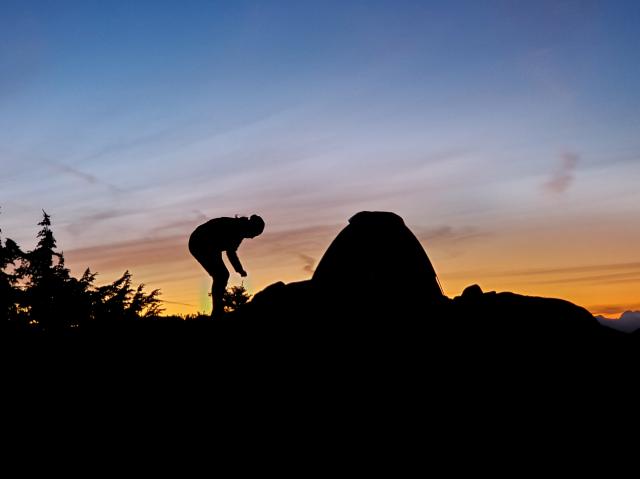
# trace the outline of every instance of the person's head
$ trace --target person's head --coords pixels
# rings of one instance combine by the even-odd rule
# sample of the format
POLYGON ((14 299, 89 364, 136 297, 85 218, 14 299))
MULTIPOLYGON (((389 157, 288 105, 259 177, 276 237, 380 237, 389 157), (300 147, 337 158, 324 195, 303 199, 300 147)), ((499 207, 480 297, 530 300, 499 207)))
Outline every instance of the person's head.
POLYGON ((253 238, 259 235, 263 232, 265 226, 265 222, 259 215, 253 215, 247 219, 246 228, 244 236, 247 238, 253 238))

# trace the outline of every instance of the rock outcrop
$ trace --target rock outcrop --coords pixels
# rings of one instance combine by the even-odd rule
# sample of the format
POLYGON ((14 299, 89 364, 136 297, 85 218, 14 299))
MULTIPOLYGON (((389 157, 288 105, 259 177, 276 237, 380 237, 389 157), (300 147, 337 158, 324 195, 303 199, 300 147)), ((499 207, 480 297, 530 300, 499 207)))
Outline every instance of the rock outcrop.
POLYGON ((373 332, 392 335, 396 334, 421 341, 470 342, 501 344, 513 343, 548 344, 555 341, 578 342, 594 338, 607 338, 618 335, 616 331, 603 327, 586 309, 560 299, 532 297, 506 292, 483 292, 478 285, 469 286, 461 296, 451 299, 442 294, 434 269, 422 246, 400 217, 392 213, 378 212, 361 212, 354 216, 331 244, 310 280, 288 284, 276 283, 257 293, 237 320, 251 323, 275 326, 280 325, 287 331, 299 330, 330 331, 332 335, 373 332), (398 283, 403 285, 402 291, 398 289, 398 283))

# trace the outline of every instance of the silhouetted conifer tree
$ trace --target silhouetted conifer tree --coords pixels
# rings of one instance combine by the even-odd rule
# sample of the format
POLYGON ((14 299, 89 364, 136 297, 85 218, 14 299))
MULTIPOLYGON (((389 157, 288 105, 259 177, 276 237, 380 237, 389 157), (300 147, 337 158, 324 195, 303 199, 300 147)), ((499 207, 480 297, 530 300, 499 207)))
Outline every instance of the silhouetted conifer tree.
POLYGON ((132 296, 127 308, 128 315, 135 318, 151 318, 159 316, 164 310, 161 306, 161 301, 159 300, 160 290, 156 289, 148 293, 144 293, 144 284, 140 284, 136 289, 132 296))
MULTIPOLYGON (((17 309, 20 290, 16 287, 19 277, 14 268, 16 262, 22 254, 17 244, 12 240, 8 238, 3 242, 1 234, 0 237, 0 319, 2 326, 7 326, 7 321, 11 321, 15 322, 17 319, 17 309)), ((0 233, 2 232, 0 227, 0 233)))
POLYGON ((0 306, 3 315, 14 315, 32 327, 46 331, 58 331, 80 326, 84 321, 92 320, 134 319, 159 316, 161 310, 158 289, 146 294, 142 283, 135 290, 132 286, 131 273, 127 270, 123 276, 112 283, 101 287, 94 286, 96 274, 87 269, 80 279, 73 278, 65 265, 63 252, 57 252, 57 243, 51 228, 51 217, 43 210, 43 220, 38 224, 41 228, 37 235, 38 243, 33 250, 23 253, 13 241, 7 240, 3 246, 0 240, 0 264, 1 268, 0 285, 2 292, 6 289, 8 293, 1 296, 0 306), (7 271, 7 266, 13 264, 18 258, 20 263, 10 275, 7 271))
POLYGON ((80 326, 84 321, 93 319, 95 315, 95 306, 96 300, 95 289, 93 284, 96 275, 87 268, 80 279, 70 276, 66 282, 65 291, 65 299, 67 303, 65 310, 65 326, 69 326, 73 327, 80 326))
POLYGON ((67 309, 73 296, 69 290, 70 274, 64 263, 64 257, 62 253, 56 251, 57 244, 51 229, 51 220, 49 215, 43 210, 43 220, 37 224, 42 227, 37 234, 38 242, 34 249, 23 254, 21 264, 17 271, 19 275, 24 281, 24 293, 21 298, 22 306, 28 313, 30 323, 38 326, 44 330, 57 330, 69 325, 70 320, 67 309))
POLYGON ((135 290, 132 287, 132 274, 126 270, 122 277, 110 284, 96 288, 96 304, 95 318, 99 320, 120 319, 130 319, 156 317, 162 312, 159 299, 160 291, 156 289, 148 294, 144 292, 144 285, 140 284, 135 290))

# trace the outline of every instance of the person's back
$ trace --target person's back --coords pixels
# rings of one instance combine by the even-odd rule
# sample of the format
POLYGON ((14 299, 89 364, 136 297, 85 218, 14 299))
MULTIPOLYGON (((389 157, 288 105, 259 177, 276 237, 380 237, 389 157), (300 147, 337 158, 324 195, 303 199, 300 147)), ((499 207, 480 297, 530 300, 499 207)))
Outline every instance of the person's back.
POLYGON ((193 246, 199 249, 204 248, 209 251, 225 251, 237 249, 243 238, 240 226, 238 223, 238 218, 221 217, 212 219, 198 226, 193 232, 190 237, 190 249, 193 246))

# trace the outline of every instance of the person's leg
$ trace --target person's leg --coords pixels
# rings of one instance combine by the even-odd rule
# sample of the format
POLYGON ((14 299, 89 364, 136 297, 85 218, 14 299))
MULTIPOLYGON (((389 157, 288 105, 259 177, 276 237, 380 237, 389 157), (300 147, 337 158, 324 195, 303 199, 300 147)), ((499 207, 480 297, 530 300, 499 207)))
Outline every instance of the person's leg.
POLYGON ((212 278, 211 296, 212 298, 212 317, 220 317, 223 313, 223 298, 230 275, 222 259, 222 252, 218 251, 209 251, 204 248, 196 248, 190 243, 190 251, 195 258, 212 278))
POLYGON ((224 313, 223 298, 228 282, 230 275, 220 256, 220 262, 216 266, 215 270, 210 272, 213 280, 211 292, 212 300, 212 309, 211 318, 218 318, 222 317, 224 313))

